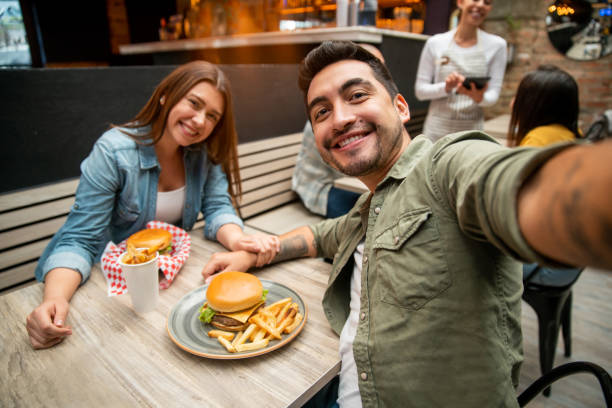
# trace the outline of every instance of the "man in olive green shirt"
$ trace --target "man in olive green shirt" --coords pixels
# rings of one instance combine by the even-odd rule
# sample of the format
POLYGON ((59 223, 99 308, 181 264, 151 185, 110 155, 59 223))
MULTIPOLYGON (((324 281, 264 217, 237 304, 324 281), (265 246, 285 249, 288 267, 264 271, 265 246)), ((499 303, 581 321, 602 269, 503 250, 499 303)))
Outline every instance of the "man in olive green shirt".
MULTIPOLYGON (((324 160, 345 174, 359 177, 370 189, 347 215, 281 235, 281 249, 274 262, 302 256, 334 257, 334 264, 323 302, 330 325, 340 336, 342 363, 338 403, 342 406, 475 407, 494 406, 517 407, 515 386, 522 357, 520 323, 521 279, 520 264, 511 258, 552 265, 591 265, 612 269, 611 243, 612 211, 606 200, 612 193, 612 143, 607 142, 596 147, 562 144, 548 149, 506 149, 481 132, 465 132, 448 136, 433 144, 421 136, 412 141, 403 125, 410 118, 408 107, 385 67, 366 51, 348 42, 327 42, 310 52, 300 67, 300 81, 319 151, 324 160)), ((257 261, 251 253, 216 253, 202 271, 204 278, 222 270, 249 270, 257 261)))

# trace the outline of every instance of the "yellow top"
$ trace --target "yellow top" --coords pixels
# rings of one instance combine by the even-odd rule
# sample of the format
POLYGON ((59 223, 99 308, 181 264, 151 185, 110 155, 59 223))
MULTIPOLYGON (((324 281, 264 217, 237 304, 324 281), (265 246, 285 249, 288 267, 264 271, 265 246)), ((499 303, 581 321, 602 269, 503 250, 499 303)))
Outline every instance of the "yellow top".
POLYGON ((528 132, 521 142, 519 146, 535 146, 537 147, 546 146, 554 143, 566 141, 571 141, 575 140, 575 134, 562 125, 556 124, 552 124, 550 125, 540 126, 535 128, 528 132))

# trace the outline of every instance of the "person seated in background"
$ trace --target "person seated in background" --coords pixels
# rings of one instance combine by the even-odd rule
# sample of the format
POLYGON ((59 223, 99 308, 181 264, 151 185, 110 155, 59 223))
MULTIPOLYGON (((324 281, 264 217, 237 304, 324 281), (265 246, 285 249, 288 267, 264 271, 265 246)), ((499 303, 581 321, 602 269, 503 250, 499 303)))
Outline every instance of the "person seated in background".
POLYGON ((237 149, 238 138, 235 129, 230 86, 227 78, 218 67, 205 61, 195 61, 180 66, 162 80, 140 112, 128 123, 112 127, 97 140, 90 154, 81 164, 81 175, 74 204, 65 223, 55 235, 40 257, 35 273, 37 280, 45 283, 42 303, 27 316, 26 327, 33 348, 46 348, 56 345, 73 332, 66 323, 71 296, 90 276, 92 264, 98 262, 108 240, 119 243, 155 219, 190 230, 201 211, 205 221, 204 234, 207 239, 219 241, 226 249, 252 251, 264 265, 279 249, 278 237, 262 234, 244 235, 242 220, 237 216, 233 203, 241 194, 237 149))
MULTIPOLYGON (((334 187, 334 180, 345 176, 322 160, 315 143, 311 123, 307 121, 303 133, 302 144, 292 178, 292 190, 296 192, 307 209, 313 213, 329 218, 335 218, 349 212, 361 194, 334 187)), ((384 63, 384 58, 380 50, 371 44, 359 43, 360 46, 384 63)))
MULTIPOLYGON (((526 146, 541 147, 560 142, 572 141, 581 136, 577 125, 579 112, 579 97, 578 84, 570 74, 553 65, 541 65, 536 70, 525 75, 519 84, 516 95, 512 103, 512 109, 508 140, 508 147, 526 146)), ((537 270, 537 278, 542 282, 554 282, 560 280, 570 272, 582 268, 568 268, 560 269, 541 266, 535 263, 528 263, 523 265, 523 281, 536 278, 534 274, 537 270)))
MULTIPOLYGON (((322 303, 329 324, 339 337, 341 364, 337 397, 332 391, 330 402, 349 407, 518 407, 516 390, 522 358, 521 311, 522 279, 519 260, 555 265, 590 265, 612 269, 612 245, 609 239, 612 211, 608 198, 612 195, 612 140, 595 145, 559 144, 546 149, 508 149, 480 131, 453 133, 435 143, 424 137, 411 138, 404 124, 410 119, 409 108, 387 69, 376 57, 350 42, 329 41, 312 50, 300 64, 299 81, 318 150, 325 161, 348 176, 358 177, 369 189, 346 215, 294 230, 281 236, 281 249, 272 262, 302 257, 334 257, 334 262, 322 303)), ((201 272, 206 280, 214 273, 229 270, 246 271, 255 266, 257 257, 246 251, 214 253, 201 272)))
POLYGON ((541 65, 538 69, 525 75, 519 85, 512 103, 512 109, 507 142, 509 147, 524 146, 544 146, 554 143, 574 140, 580 137, 580 132, 578 126, 579 104, 579 96, 578 85, 570 74, 553 65, 541 65))

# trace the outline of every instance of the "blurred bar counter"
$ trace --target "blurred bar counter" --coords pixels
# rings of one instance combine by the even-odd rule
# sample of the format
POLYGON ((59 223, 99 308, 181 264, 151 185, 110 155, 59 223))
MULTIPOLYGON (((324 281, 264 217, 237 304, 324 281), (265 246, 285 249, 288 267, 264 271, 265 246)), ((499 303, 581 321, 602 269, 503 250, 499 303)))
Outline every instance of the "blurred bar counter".
POLYGON ((280 31, 210 37, 130 44, 119 46, 120 55, 131 58, 137 57, 142 65, 175 65, 198 59, 202 59, 218 64, 299 64, 308 52, 325 40, 346 40, 369 43, 378 47, 385 57, 387 65, 400 91, 409 103, 412 114, 426 111, 429 103, 416 100, 414 96, 414 86, 420 53, 429 35, 425 35, 368 26, 349 26, 344 27, 309 28, 292 31, 280 31))
POLYGON ((356 42, 365 42, 377 45, 384 52, 384 47, 386 40, 396 39, 401 41, 412 42, 423 45, 428 36, 406 32, 379 28, 371 26, 351 26, 345 27, 314 28, 291 31, 278 31, 199 38, 120 45, 119 50, 121 55, 152 55, 154 64, 181 63, 191 60, 190 56, 195 56, 199 53, 205 53, 218 54, 221 58, 224 50, 232 54, 234 61, 220 60, 210 60, 216 63, 298 63, 304 57, 307 52, 299 55, 295 52, 279 53, 275 47, 292 47, 298 50, 305 46, 309 46, 308 50, 325 40, 348 40, 356 42), (253 51, 261 47, 262 52, 257 57, 253 51), (277 51, 272 54, 265 51, 277 51), (251 50, 241 50, 247 47, 251 50))

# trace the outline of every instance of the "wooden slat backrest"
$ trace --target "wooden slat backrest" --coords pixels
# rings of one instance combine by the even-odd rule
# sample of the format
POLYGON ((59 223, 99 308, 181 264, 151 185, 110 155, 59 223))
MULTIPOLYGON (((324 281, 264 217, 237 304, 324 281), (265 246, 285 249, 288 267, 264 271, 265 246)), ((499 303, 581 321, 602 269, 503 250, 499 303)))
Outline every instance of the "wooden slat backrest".
POLYGON ((34 276, 34 271, 39 257, 55 232, 63 225, 72 206, 77 185, 79 179, 73 179, 52 184, 0 195, 0 290, 32 280, 34 276))
POLYGON ((78 178, 68 180, 56 183, 5 194, 0 194, 0 213, 39 203, 58 199, 70 196, 74 196, 78 183, 78 178))
POLYGON ((33 281, 35 275, 34 272, 38 261, 34 261, 7 270, 0 273, 0 290, 3 290, 5 288, 14 287, 10 289, 15 289, 14 286, 29 281, 33 281))
POLYGON ((290 202, 296 200, 297 196, 291 189, 291 179, 299 151, 301 147, 302 133, 289 134, 260 141, 243 144, 239 146, 239 164, 242 183, 243 195, 238 204, 238 209, 241 217, 245 219, 290 202))
POLYGON ((63 224, 68 216, 63 216, 30 225, 0 233, 0 250, 4 250, 11 247, 35 241, 45 237, 52 236, 63 224))
POLYGON ((0 214, 0 231, 2 231, 45 220, 51 218, 65 215, 69 213, 71 207, 74 202, 74 195, 71 197, 64 198, 57 200, 43 203, 0 214))

